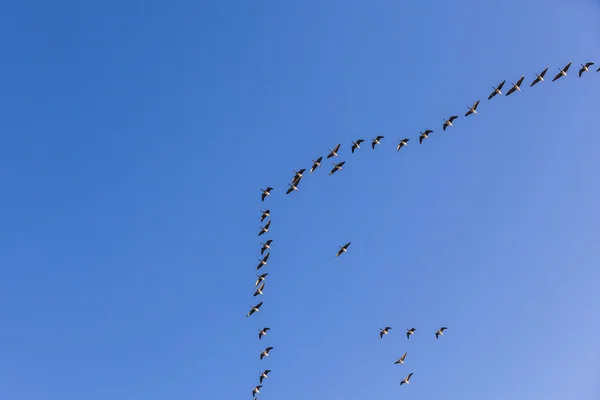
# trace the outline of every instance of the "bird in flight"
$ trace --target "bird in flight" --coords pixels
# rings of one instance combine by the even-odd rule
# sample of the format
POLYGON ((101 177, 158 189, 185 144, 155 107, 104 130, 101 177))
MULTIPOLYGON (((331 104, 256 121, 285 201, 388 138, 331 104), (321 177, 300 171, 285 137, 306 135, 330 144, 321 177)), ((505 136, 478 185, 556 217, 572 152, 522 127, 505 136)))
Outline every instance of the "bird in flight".
POLYGON ((477 114, 477 112, 476 110, 480 101, 479 100, 472 106, 467 108, 469 108, 469 109, 467 113, 466 112, 465 117, 470 115, 471 114, 477 114))
POLYGON ((272 371, 267 369, 260 373, 260 383, 262 384, 263 379, 268 378, 268 374, 272 371))
POLYGON ((339 250, 336 255, 336 257, 340 256, 342 253, 347 252, 347 249, 351 243, 352 242, 349 242, 343 246, 340 246, 339 250))
POLYGON ((272 347, 267 347, 267 348, 263 350, 260 354, 260 358, 262 361, 263 357, 267 357, 269 356, 269 352, 274 348, 272 347))
POLYGON ((303 176, 304 171, 305 173, 305 169, 301 169, 298 171, 294 170, 293 172, 295 173, 294 177, 292 178, 292 182, 294 185, 298 185, 297 184, 303 176))
POLYGON ((521 91, 520 86, 522 83, 524 79, 524 75, 522 75, 522 77, 518 80, 516 84, 511 82, 513 86, 512 87, 506 94, 506 96, 508 96, 516 91, 521 91))
POLYGON ((267 266, 267 261, 270 255, 270 252, 266 252, 268 253, 263 257, 262 261, 261 259, 259 259, 259 263, 257 267, 256 266, 256 270, 258 270, 264 266, 267 266))
POLYGON ((260 307, 261 307, 263 303, 261 300, 261 302, 251 308, 251 309, 247 315, 247 317, 248 317, 254 313, 259 311, 260 307))
POLYGON ((548 69, 548 67, 547 67, 539 74, 540 75, 536 74, 536 78, 530 85, 530 87, 534 86, 536 84, 541 81, 544 81, 544 77, 548 69))
POLYGON ((398 138, 399 142, 397 146, 397 151, 398 151, 403 147, 407 145, 407 144, 410 139, 406 138, 404 139, 399 139, 398 138))
POLYGON ((269 273, 265 273, 261 275, 256 274, 257 278, 257 279, 255 283, 255 287, 259 285, 262 281, 263 282, 268 274, 269 273))
POLYGON ((336 171, 341 170, 342 170, 342 167, 345 163, 345 161, 343 161, 337 164, 333 163, 331 163, 335 166, 333 168, 329 174, 330 175, 334 174, 336 171))
POLYGON ((260 236, 269 231, 269 228, 271 221, 270 219, 264 227, 261 227, 261 231, 259 232, 258 236, 260 236))
POLYGON ((253 387, 252 394, 254 398, 256 394, 260 393, 259 390, 261 387, 262 389, 262 385, 259 385, 254 388, 253 387))
POLYGON ((443 331, 449 328, 446 327, 442 327, 437 331, 436 332, 436 339, 438 339, 441 334, 443 337, 443 331))
POLYGON ((444 121, 443 130, 445 131, 447 127, 452 127, 453 125, 453 121, 459 117, 457 116, 452 116, 447 120, 444 119, 444 121))
POLYGON ((261 189, 262 193, 262 200, 264 203, 264 199, 268 196, 270 196, 270 192, 274 189, 271 187, 267 187, 265 190, 261 189))
POLYGON ((330 150, 330 152, 327 157, 327 158, 336 157, 338 156, 337 151, 339 151, 340 145, 342 144, 337 144, 335 148, 332 150, 330 150))
POLYGON ((257 288, 257 289, 253 296, 261 295, 263 294, 263 290, 265 286, 266 283, 264 281, 261 286, 257 288))
POLYGON ((271 330, 270 329, 269 327, 266 327, 261 330, 259 330, 259 341, 262 337, 263 336, 267 335, 267 331, 271 330))
POLYGON ((261 251, 261 255, 263 255, 264 251, 271 248, 270 245, 271 244, 273 240, 271 238, 264 243, 261 242, 262 246, 261 251))
POLYGON ((378 145, 380 144, 380 140, 384 138, 384 136, 378 136, 375 138, 371 138, 372 140, 372 149, 374 149, 376 145, 378 145))
POLYGON ((270 216, 270 211, 271 210, 267 209, 263 211, 261 209, 261 213, 262 213, 260 222, 263 222, 264 219, 270 216))
POLYGON ((498 85, 498 87, 493 87, 493 89, 494 91, 489 95, 488 100, 492 99, 495 96, 499 94, 500 95, 502 95, 501 89, 505 83, 505 80, 498 85))
POLYGON ((289 183, 288 185, 290 186, 288 190, 287 189, 286 194, 289 194, 294 191, 298 191, 297 184, 299 183, 299 179, 296 183, 289 183))
POLYGON ((317 168, 320 166, 321 166, 321 162, 323 157, 321 156, 316 160, 312 160, 313 164, 309 172, 311 173, 317 168))
POLYGON ((567 77, 567 72, 572 62, 569 62, 564 68, 560 70, 558 74, 556 75, 552 81, 553 82, 562 77, 563 76, 567 77))
POLYGON ((420 134, 419 141, 421 145, 423 140, 424 139, 428 138, 429 134, 433 132, 432 130, 427 130, 423 132, 420 132, 421 136, 420 134))
POLYGON ((584 72, 589 72, 589 67, 595 64, 593 63, 595 62, 589 62, 584 65, 585 64, 581 64, 582 67, 579 72, 579 77, 581 77, 584 72))
POLYGON ((408 374, 406 378, 403 379, 400 383, 400 385, 407 384, 411 383, 409 381, 411 377, 413 374, 412 372, 408 374))
POLYGON ((404 364, 404 361, 406 357, 407 353, 406 352, 399 358, 398 358, 394 364, 404 364))
POLYGON ((386 335, 390 332, 387 332, 392 329, 392 328, 388 326, 384 327, 386 328, 380 329, 380 339, 384 336, 382 335, 386 335))
POLYGON ((361 139, 358 139, 356 142, 352 141, 352 143, 351 152, 354 153, 355 149, 360 148, 360 144, 365 141, 361 139))
POLYGON ((413 333, 417 330, 414 328, 410 328, 412 329, 407 329, 407 339, 411 338, 410 337, 410 335, 415 334, 413 333))

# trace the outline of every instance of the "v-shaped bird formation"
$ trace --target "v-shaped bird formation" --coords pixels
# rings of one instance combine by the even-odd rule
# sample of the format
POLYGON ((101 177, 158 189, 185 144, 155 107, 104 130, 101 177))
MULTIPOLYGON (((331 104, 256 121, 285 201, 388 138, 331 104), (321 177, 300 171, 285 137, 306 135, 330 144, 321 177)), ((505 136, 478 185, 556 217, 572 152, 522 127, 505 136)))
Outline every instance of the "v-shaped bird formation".
MULTIPOLYGON (((257 271, 267 266, 273 240, 269 239, 261 245, 260 253, 262 257, 258 259, 258 264, 255 269, 257 271)), ((305 175, 306 168, 293 170, 294 174, 286 192, 287 195, 299 191, 299 185, 305 175)), ((261 226, 257 236, 261 236, 270 232, 271 219, 271 213, 269 209, 261 210, 260 223, 269 218, 265 224, 261 226)), ((263 295, 266 283, 266 279, 269 273, 256 274, 254 297, 263 295)), ((515 82, 511 82, 510 89, 506 92, 505 97, 522 91, 525 75, 521 75, 515 82)), ((252 396, 255 398, 262 388, 263 380, 268 378, 271 369, 264 369, 259 375, 259 384, 252 389, 252 396)), ((548 71, 548 66, 539 73, 535 73, 535 77, 528 87, 532 87, 545 81, 545 76, 548 71)), ((492 91, 488 97, 488 101, 502 93, 506 80, 502 80, 497 86, 492 86, 492 91)), ((459 115, 452 115, 447 118, 443 118, 442 130, 445 131, 454 125, 459 115)), ((553 77, 552 83, 566 76, 572 62, 568 62, 564 67, 558 69, 558 73, 553 77)), ((467 117, 478 114, 479 99, 470 106, 466 106, 468 110, 463 116, 467 117)), ((360 138, 350 142, 350 149, 352 154, 361 149, 361 145, 365 140, 360 138)), ((327 154, 326 159, 338 157, 342 144, 338 142, 327 154)), ((316 160, 312 160, 312 165, 309 171, 310 175, 322 166, 323 156, 319 156, 316 160)), ((329 171, 330 176, 343 169, 346 161, 332 162, 333 168, 329 171)), ((594 62, 587 62, 581 65, 578 75, 580 79, 585 72, 590 72, 594 62)), ((385 136, 379 135, 371 138, 371 146, 373 150, 382 143, 385 136)), ((397 152, 408 145, 410 138, 399 138, 395 148, 397 152)), ((434 130, 427 129, 419 133, 419 144, 430 137, 434 130)), ((247 317, 259 312, 263 304, 263 300, 250 307, 247 317)), ((261 200, 263 203, 275 188, 268 186, 261 190, 261 200)), ((268 358, 274 346, 268 346, 259 352, 260 360, 268 358)), ((350 241, 338 248, 335 259, 347 252, 351 244, 350 241)), ((258 329, 258 339, 262 340, 270 330, 269 326, 258 329)), ((400 381, 400 385, 410 384, 413 372, 408 372, 400 381)), ((408 352, 404 352, 394 363, 402 365, 410 361, 406 361, 408 352)), ((387 326, 380 329, 380 339, 389 334, 393 327, 387 326)), ((436 340, 440 338, 448 328, 442 325, 435 333, 436 340)), ((405 330, 407 339, 416 334, 416 328, 410 328, 405 330)), ((595 71, 600 73, 600 67, 595 71)))

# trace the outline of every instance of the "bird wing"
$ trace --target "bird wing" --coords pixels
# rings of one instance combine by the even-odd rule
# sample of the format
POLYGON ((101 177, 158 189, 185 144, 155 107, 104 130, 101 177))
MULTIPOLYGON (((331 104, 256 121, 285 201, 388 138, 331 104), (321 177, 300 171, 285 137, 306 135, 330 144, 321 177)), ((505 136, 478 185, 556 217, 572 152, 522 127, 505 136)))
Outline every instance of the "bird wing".
POLYGON ((365 141, 361 139, 360 139, 355 142, 358 144, 359 144, 365 141))
POLYGON ((255 311, 255 310, 256 309, 252 308, 247 315, 248 316, 252 315, 255 311))
POLYGON ((270 219, 264 227, 264 228, 268 229, 270 225, 271 221, 270 219))
POLYGON ((436 335, 436 339, 440 338, 439 337, 439 332, 435 332, 437 333, 434 335, 436 335))
POLYGON ((407 354, 407 352, 405 352, 401 358, 401 359, 403 362, 407 354))
POLYGON ((267 353, 273 349, 273 347, 267 347, 266 350, 267 353))
POLYGON ((406 336, 407 334, 407 339, 409 339, 410 335, 410 331, 407 331, 406 336))
POLYGON ((553 79, 552 82, 556 81, 558 79, 562 76, 562 73, 559 72, 553 79))
POLYGON ((539 76, 543 78, 545 75, 548 69, 548 67, 544 69, 539 76))
POLYGON ((489 95, 488 100, 489 100, 495 96, 497 94, 495 90, 494 92, 493 92, 489 95))
POLYGON ((347 249, 351 243, 352 242, 349 242, 343 247, 347 249))
POLYGON ((393 328, 389 327, 385 327, 386 330, 390 330, 393 328))
POLYGON ((503 80, 497 88, 498 90, 502 90, 503 87, 506 81, 505 79, 504 82, 503 80))
POLYGON ((397 151, 399 151, 399 150, 402 146, 402 142, 400 142, 397 146, 397 151))
POLYGON ((450 122, 452 122, 459 117, 457 116, 451 116, 449 119, 450 122))
POLYGON ((440 328, 441 331, 447 330, 449 328, 445 327, 440 328))
POLYGON ((538 77, 536 77, 532 83, 531 82, 530 87, 534 86, 534 85, 540 81, 540 78, 538 77))
POLYGON ((473 109, 477 109, 478 105, 480 101, 479 100, 477 101, 476 102, 473 106, 473 109))
POLYGON ((333 166, 335 167, 331 170, 330 175, 331 175, 337 171, 337 166, 333 166))
POLYGON ((343 251, 341 249, 337 252, 336 257, 338 257, 343 251))
POLYGON ((266 284, 266 282, 265 282, 260 286, 260 290, 261 292, 264 288, 266 284))
POLYGON ((573 62, 569 62, 564 68, 563 71, 566 73, 570 67, 572 63, 573 62))
POLYGON ((465 112, 465 117, 471 114, 472 114, 472 112, 470 109, 466 114, 465 112))
POLYGON ((258 382, 262 383, 263 382, 263 378, 264 378, 261 374, 260 379, 260 381, 258 382))
POLYGON ((424 137, 422 134, 419 139, 420 144, 421 144, 424 138, 424 137))
POLYGON ((268 259, 270 255, 270 252, 268 252, 264 257, 262 261, 266 262, 268 259))
POLYGON ((374 149, 376 144, 376 143, 374 140, 372 143, 372 149, 374 149))
POLYGON ((407 379, 408 381, 410 379, 413 374, 412 372, 408 374, 407 379))
POLYGON ((444 132, 445 131, 447 126, 448 126, 447 123, 444 123, 443 128, 444 132))
POLYGON ((286 191, 286 194, 290 194, 294 189, 291 187, 286 191))
POLYGON ((266 196, 266 195, 264 192, 262 195, 262 201, 264 201, 264 200, 266 196))
POLYGON ((311 168, 309 172, 311 173, 318 167, 317 164, 313 164, 313 166, 311 168))
POLYGON ((594 65, 594 62, 588 62, 587 64, 586 62, 586 67, 590 67, 590 66, 594 65))
POLYGON ((263 255, 265 250, 266 250, 266 248, 263 244, 263 247, 261 249, 261 255, 263 255))
POLYGON ((377 140, 383 139, 385 137, 383 136, 377 136, 377 140))
POLYGON ((356 147, 355 145, 352 145, 351 150, 352 154, 353 154, 356 147))
POLYGON ((271 244, 273 240, 272 239, 268 239, 270 240, 267 240, 266 244, 269 245, 270 245, 270 242, 271 244))
POLYGON ((519 86, 520 87, 523 81, 525 76, 523 74, 522 76, 518 81, 516 85, 517 86, 519 86))
POLYGON ((380 331, 380 338, 382 338, 384 334, 383 331, 380 331))
POLYGON ((506 96, 508 96, 517 90, 516 89, 514 86, 506 93, 506 96))
POLYGON ((426 130, 424 133, 426 134, 433 133, 433 131, 431 130, 426 130))
POLYGON ((585 73, 585 69, 583 66, 579 71, 579 74, 578 74, 580 78, 582 75, 584 71, 585 73))

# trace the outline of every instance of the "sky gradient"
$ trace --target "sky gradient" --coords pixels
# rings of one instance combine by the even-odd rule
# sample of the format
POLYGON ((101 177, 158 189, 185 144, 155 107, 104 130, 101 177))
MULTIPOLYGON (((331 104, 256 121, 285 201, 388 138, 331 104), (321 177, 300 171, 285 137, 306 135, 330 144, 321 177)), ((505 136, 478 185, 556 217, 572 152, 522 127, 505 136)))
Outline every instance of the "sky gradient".
POLYGON ((389 0, 357 1, 107 1, 97 2, 27 0, 0 5, 0 37, 2 84, 0 131, 0 397, 13 400, 181 400, 250 398, 260 370, 271 369, 259 399, 432 399, 600 399, 599 235, 600 217, 598 109, 600 89, 600 3, 596 0, 475 2, 464 0, 403 3, 389 0), (339 142, 344 169, 329 177, 330 160, 301 182, 298 193, 284 195, 294 170, 307 167, 339 142), (273 238, 262 310, 249 318, 260 240, 273 238), (524 73, 524 91, 487 100, 493 86, 506 79, 505 91, 524 73), (369 142, 350 155, 350 140, 385 135, 382 145, 371 151, 369 142), (260 209, 271 208, 271 231, 258 239, 260 209), (579 64, 596 60, 593 71, 578 79, 579 64), (552 83, 551 78, 570 60, 569 76, 552 83), (468 106, 480 98, 479 115, 463 118, 468 106), (458 115, 455 126, 442 133, 442 118, 458 115), (529 84, 547 66, 546 81, 529 89, 529 84), (275 187, 272 196, 261 204, 259 188, 275 187), (410 137, 409 145, 396 153, 396 138, 410 137), (422 145, 418 144, 419 130, 435 130, 422 145), (336 259, 337 247, 352 240, 349 251, 336 259), (275 346, 269 358, 259 361, 260 349, 275 346), (270 326, 269 336, 258 341, 257 329, 270 326), (378 331, 387 324, 394 329, 380 341, 378 331), (441 325, 449 328, 438 341, 433 334, 441 325), (404 330, 415 326, 418 332, 407 341, 404 330), (398 384, 409 372, 415 372, 408 386, 398 384), (392 364, 407 350, 405 365, 392 364))

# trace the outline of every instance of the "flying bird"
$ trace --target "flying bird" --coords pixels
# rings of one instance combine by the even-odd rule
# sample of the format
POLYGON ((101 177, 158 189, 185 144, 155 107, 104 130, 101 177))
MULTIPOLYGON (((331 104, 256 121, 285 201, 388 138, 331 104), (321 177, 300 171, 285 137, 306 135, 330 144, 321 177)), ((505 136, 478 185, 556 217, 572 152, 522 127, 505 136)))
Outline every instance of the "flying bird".
POLYGON ((593 63, 595 62, 589 62, 584 65, 585 64, 581 64, 582 67, 579 72, 579 77, 581 77, 584 72, 589 72, 589 67, 595 64, 593 63))
POLYGON ((270 245, 271 244, 273 240, 271 238, 264 243, 261 242, 262 247, 261 250, 261 255, 263 255, 264 251, 271 248, 270 245))
POLYGON ((342 253, 347 252, 347 249, 351 243, 352 242, 349 242, 343 246, 340 246, 339 250, 336 255, 336 257, 340 256, 342 253))
POLYGON ((261 189, 262 193, 262 201, 264 202, 265 197, 270 196, 270 191, 274 190, 273 189, 272 187, 267 187, 265 190, 261 189))
POLYGON ((452 116, 447 120, 444 119, 444 121, 443 130, 445 131, 447 127, 451 127, 453 126, 452 122, 459 117, 457 116, 452 116))
POLYGON ((259 232, 258 236, 260 236, 269 231, 269 228, 271 221, 270 219, 264 227, 261 227, 261 231, 259 232))
POLYGON ((412 375, 413 375, 412 371, 411 373, 409 373, 407 377, 403 379, 400 383, 400 385, 407 384, 411 383, 409 381, 412 375))
POLYGON ((354 153, 355 149, 360 148, 360 143, 364 142, 364 140, 360 139, 355 142, 353 140, 352 143, 351 152, 354 153))
POLYGON ((386 326, 386 327, 382 329, 380 327, 380 339, 384 336, 382 335, 387 335, 389 330, 393 329, 392 328, 388 326, 386 326))
POLYGON ((334 167, 329 174, 330 175, 331 175, 337 171, 340 170, 342 170, 342 167, 345 163, 345 161, 343 161, 337 164, 333 163, 334 167))
POLYGON ((397 139, 400 141, 398 145, 397 146, 397 151, 399 151, 402 147, 406 146, 408 142, 411 139, 406 138, 404 139, 397 139))
POLYGON ((256 274, 257 278, 257 279, 255 283, 255 287, 259 285, 262 281, 263 282, 268 274, 269 273, 265 273, 261 275, 256 274))
POLYGON ((327 158, 336 157, 338 156, 337 151, 339 151, 340 145, 342 144, 337 144, 335 148, 332 150, 330 150, 330 152, 327 158))
POLYGON ((262 389, 262 385, 259 385, 255 387, 252 391, 253 398, 256 394, 260 393, 259 390, 261 387, 262 389))
POLYGON ((254 313, 259 311, 260 307, 261 307, 263 303, 261 300, 261 302, 251 308, 251 309, 247 315, 247 317, 248 317, 254 313))
POLYGON ((267 348, 263 350, 260 354, 260 358, 262 361, 263 357, 267 357, 269 356, 269 352, 274 348, 272 347, 267 347, 267 348))
POLYGON ((499 94, 500 95, 502 95, 501 89, 505 83, 505 80, 498 85, 498 87, 493 87, 493 89, 494 91, 489 95, 488 100, 492 99, 495 96, 499 94))
POLYGON ((404 362, 405 358, 407 354, 406 352, 399 358, 398 358, 394 364, 404 364, 404 362))
POLYGON ((378 136, 375 138, 371 138, 372 140, 372 149, 374 149, 376 145, 380 144, 380 140, 384 138, 384 136, 378 136))
POLYGON ((267 261, 270 255, 270 252, 266 252, 268 253, 263 257, 262 261, 261 259, 259 259, 259 263, 255 270, 258 270, 264 266, 268 265, 267 264, 267 261))
POLYGON ((476 101, 472 107, 468 107, 469 109, 469 110, 465 115, 465 117, 470 115, 471 114, 477 114, 477 112, 476 110, 480 101, 476 101))
POLYGON ((514 92, 517 91, 521 91, 520 86, 522 83, 524 79, 524 75, 522 75, 522 77, 518 80, 516 84, 511 82, 513 86, 512 87, 506 94, 506 96, 508 96, 514 92))
POLYGON ((563 69, 559 71, 559 72, 554 78, 552 81, 553 82, 562 77, 563 76, 567 77, 567 72, 572 62, 569 62, 563 69))
POLYGON ((266 283, 264 281, 261 286, 257 288, 257 289, 253 296, 261 295, 263 294, 263 290, 265 286, 266 283))
POLYGON ((296 185, 297 185, 302 177, 303 177, 303 173, 304 173, 306 169, 302 168, 304 169, 302 169, 298 171, 295 170, 293 171, 295 174, 292 180, 292 183, 296 185))
POLYGON ((271 330, 270 329, 269 327, 266 327, 261 330, 259 330, 259 341, 262 337, 263 336, 267 335, 267 331, 271 330))
POLYGON ((261 216, 260 222, 263 222, 264 219, 270 216, 270 210, 268 209, 263 211, 261 210, 262 215, 261 216))
POLYGON ((268 378, 268 374, 272 371, 267 369, 260 373, 260 383, 262 384, 263 379, 268 378))
POLYGON ((422 143, 423 139, 427 139, 429 135, 429 134, 433 132, 432 130, 427 130, 424 132, 420 132, 421 136, 420 134, 419 140, 420 144, 422 143))
POLYGON ((312 173, 314 170, 320 166, 321 166, 321 162, 323 157, 321 156, 315 161, 316 160, 312 160, 313 164, 309 172, 312 173))
POLYGON ((410 328, 412 329, 407 329, 407 339, 411 338, 410 337, 410 335, 415 334, 413 333, 417 330, 414 328, 410 328))
POLYGON ((548 69, 548 67, 547 67, 539 74, 540 75, 536 74, 536 78, 530 85, 530 87, 534 86, 536 84, 541 81, 544 81, 544 77, 548 69))
POLYGON ((442 327, 437 331, 436 332, 436 339, 438 339, 441 334, 443 337, 443 331, 449 328, 446 327, 442 327))
POLYGON ((286 194, 289 194, 294 191, 298 191, 299 190, 296 185, 298 184, 291 183, 287 184, 290 186, 288 190, 287 189, 286 194))

